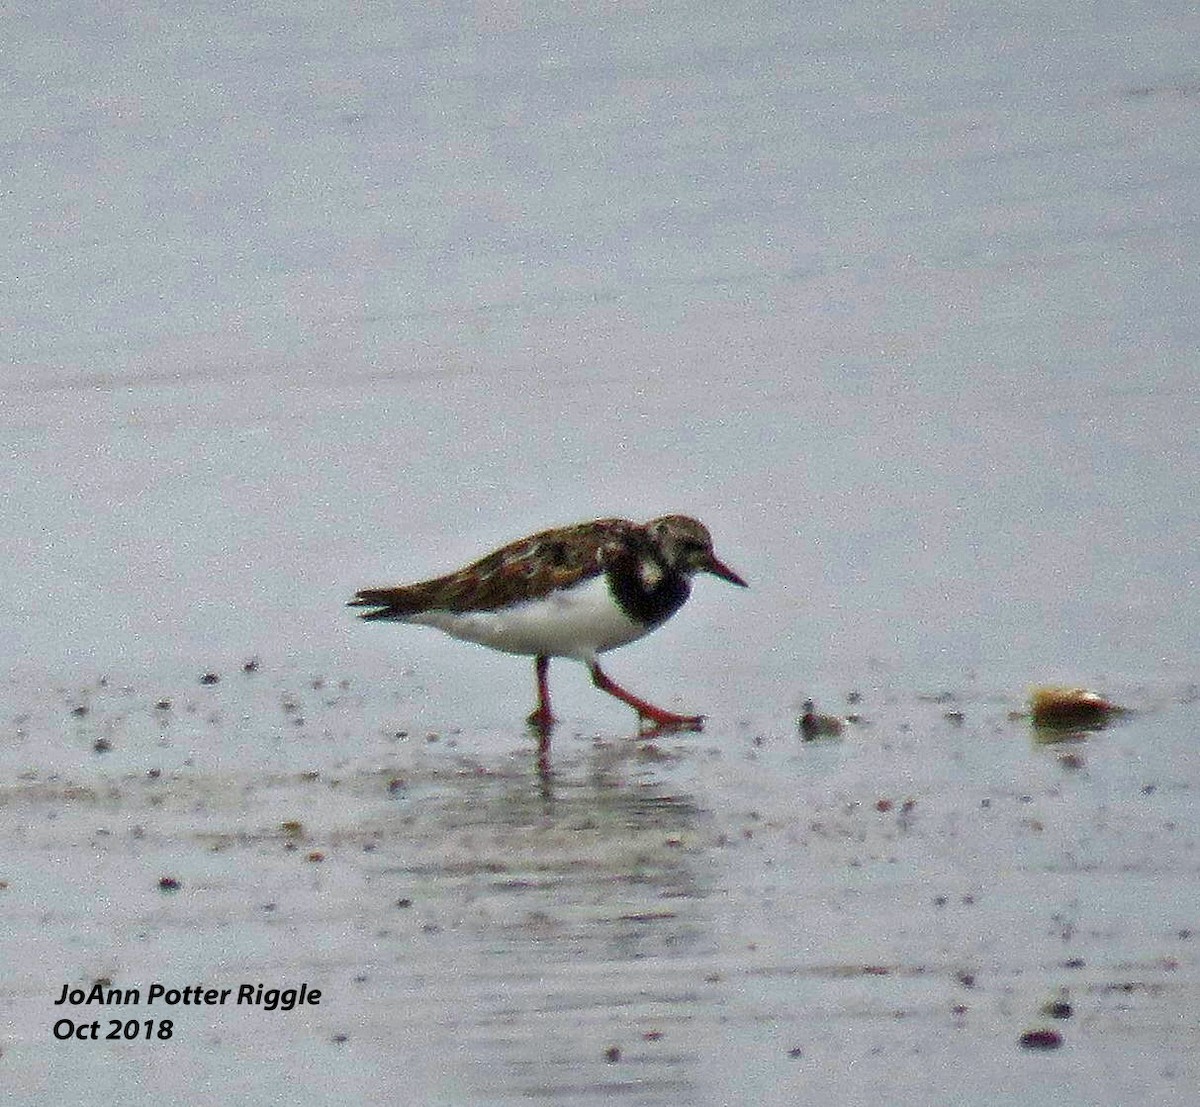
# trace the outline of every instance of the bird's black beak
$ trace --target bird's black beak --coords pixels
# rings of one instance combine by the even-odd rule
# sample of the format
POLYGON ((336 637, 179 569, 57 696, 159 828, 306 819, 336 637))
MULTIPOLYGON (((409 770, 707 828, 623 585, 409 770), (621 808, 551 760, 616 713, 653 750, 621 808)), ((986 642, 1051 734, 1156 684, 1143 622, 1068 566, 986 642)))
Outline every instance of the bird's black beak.
POLYGON ((747 582, 739 575, 723 563, 714 555, 710 555, 707 561, 701 568, 706 571, 740 587, 748 587, 747 582))

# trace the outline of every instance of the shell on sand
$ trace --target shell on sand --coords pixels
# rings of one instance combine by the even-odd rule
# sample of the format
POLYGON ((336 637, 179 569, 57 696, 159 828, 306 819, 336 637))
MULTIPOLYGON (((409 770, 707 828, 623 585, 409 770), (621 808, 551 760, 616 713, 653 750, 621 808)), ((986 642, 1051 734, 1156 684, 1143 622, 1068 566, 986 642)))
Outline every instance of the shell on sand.
POLYGON ((1051 686, 1041 686, 1031 689, 1030 706, 1032 720, 1036 725, 1051 726, 1081 726, 1102 724, 1113 714, 1120 711, 1119 707, 1098 693, 1081 687, 1051 686))

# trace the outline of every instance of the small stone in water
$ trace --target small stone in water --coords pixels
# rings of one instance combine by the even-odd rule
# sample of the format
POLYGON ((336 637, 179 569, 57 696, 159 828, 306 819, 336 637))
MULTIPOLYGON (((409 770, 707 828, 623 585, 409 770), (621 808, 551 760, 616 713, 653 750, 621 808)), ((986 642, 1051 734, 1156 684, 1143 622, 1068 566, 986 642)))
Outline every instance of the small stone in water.
POLYGON ((1027 1032, 1021 1036, 1020 1045, 1026 1049, 1049 1050, 1059 1048, 1062 1044, 1062 1037, 1057 1031, 1049 1029, 1035 1029, 1027 1032))

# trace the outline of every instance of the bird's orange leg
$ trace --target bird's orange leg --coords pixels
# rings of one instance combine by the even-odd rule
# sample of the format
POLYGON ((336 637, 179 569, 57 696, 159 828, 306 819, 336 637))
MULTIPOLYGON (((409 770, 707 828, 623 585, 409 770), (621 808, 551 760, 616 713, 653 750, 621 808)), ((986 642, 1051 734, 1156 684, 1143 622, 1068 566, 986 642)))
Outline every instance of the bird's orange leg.
POLYGON ((597 663, 592 662, 590 668, 593 684, 598 688, 619 699, 635 709, 639 719, 639 734, 682 730, 699 731, 703 728, 704 716, 689 716, 673 713, 657 707, 633 695, 615 683, 602 671, 597 663), (642 724, 648 720, 654 725, 647 731, 642 724))
POLYGON ((553 727, 555 720, 551 710, 548 682, 549 656, 537 656, 535 660, 535 668, 538 691, 538 705, 528 717, 527 721, 530 726, 545 734, 553 727))

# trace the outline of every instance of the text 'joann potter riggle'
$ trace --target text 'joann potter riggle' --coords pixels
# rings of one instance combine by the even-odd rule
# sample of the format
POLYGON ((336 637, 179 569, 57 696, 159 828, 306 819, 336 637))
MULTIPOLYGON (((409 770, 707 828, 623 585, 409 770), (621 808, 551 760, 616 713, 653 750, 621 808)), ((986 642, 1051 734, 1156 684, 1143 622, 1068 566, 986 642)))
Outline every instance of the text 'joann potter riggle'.
MULTIPOLYGON (((262 984, 245 983, 237 986, 234 1004, 256 1006, 268 1011, 290 1011, 300 1005, 318 1005, 322 992, 303 983, 297 987, 269 988, 262 984)), ((159 983, 152 983, 147 991, 145 1002, 148 1007, 157 1003, 167 1006, 218 1006, 225 1005, 234 993, 234 988, 210 988, 203 985, 191 985, 181 988, 172 988, 159 983)), ((96 981, 90 989, 63 987, 61 996, 54 1001, 55 1005, 67 1004, 77 1006, 97 1004, 107 1006, 142 1004, 142 990, 136 987, 119 988, 96 981)))

